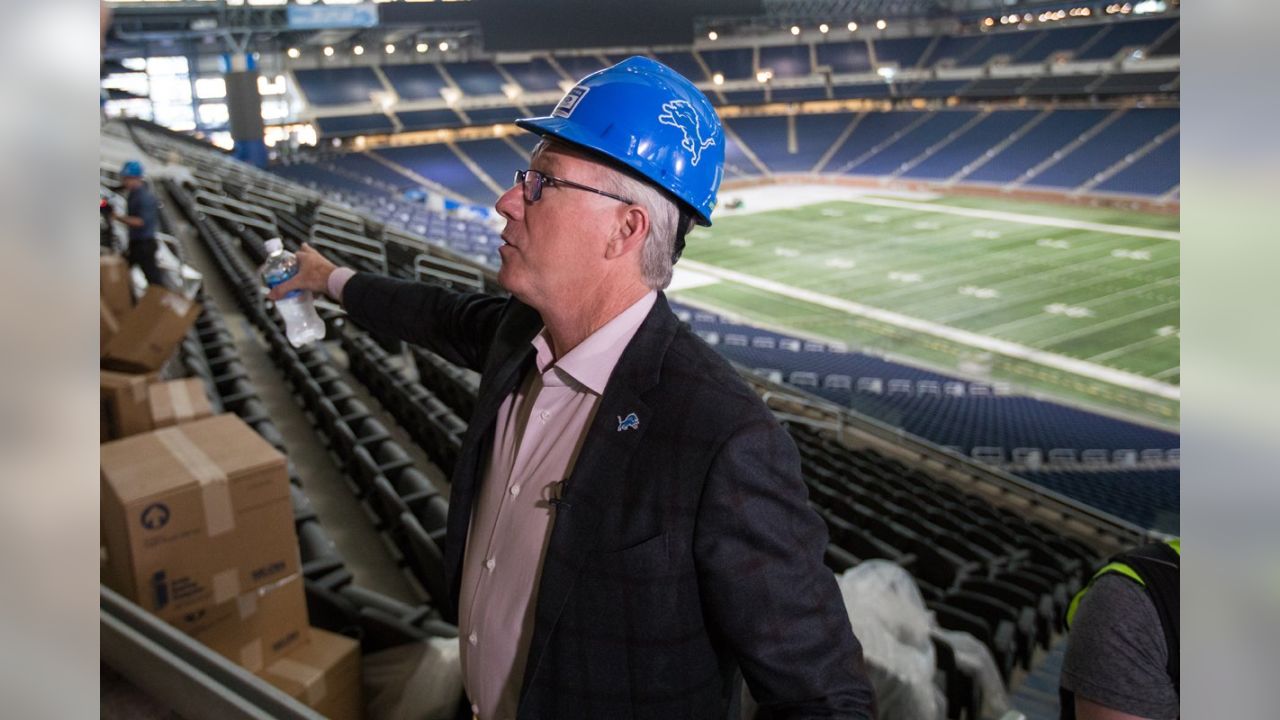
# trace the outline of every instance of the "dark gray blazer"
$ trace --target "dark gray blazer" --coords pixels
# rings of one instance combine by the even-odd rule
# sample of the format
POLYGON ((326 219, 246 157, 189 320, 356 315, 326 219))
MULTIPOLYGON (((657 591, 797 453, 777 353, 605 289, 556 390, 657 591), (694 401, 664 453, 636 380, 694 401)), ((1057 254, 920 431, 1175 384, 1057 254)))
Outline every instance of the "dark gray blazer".
MULTIPOLYGON (((796 447, 772 414, 729 365, 678 320, 661 294, 611 376, 556 513, 536 600, 535 621, 518 711, 520 720, 653 718, 724 719, 736 706, 739 668, 756 700, 780 718, 874 718, 872 690, 832 572, 822 564, 828 536, 823 521, 808 507, 796 447), (638 428, 619 430, 621 420, 635 412, 638 428)), ((359 273, 346 284, 343 301, 352 319, 365 328, 426 347, 453 363, 481 372, 479 396, 452 480, 445 559, 454 608, 458 602, 465 538, 501 403, 516 387, 534 360, 531 341, 544 325, 537 312, 515 299, 454 293, 432 286, 359 273)))

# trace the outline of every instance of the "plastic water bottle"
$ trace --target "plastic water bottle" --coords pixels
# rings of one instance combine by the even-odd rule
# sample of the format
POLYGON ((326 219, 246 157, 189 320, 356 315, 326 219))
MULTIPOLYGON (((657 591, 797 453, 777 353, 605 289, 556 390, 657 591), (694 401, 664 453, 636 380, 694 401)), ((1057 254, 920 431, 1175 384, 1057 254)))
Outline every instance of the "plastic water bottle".
MULTIPOLYGON (((325 337, 325 324, 316 312, 312 292, 305 290, 294 290, 274 302, 285 322, 287 339, 295 347, 301 347, 325 337)), ((268 288, 272 288, 292 278, 301 268, 295 255, 285 250, 280 238, 272 238, 263 243, 268 256, 260 272, 268 288)))

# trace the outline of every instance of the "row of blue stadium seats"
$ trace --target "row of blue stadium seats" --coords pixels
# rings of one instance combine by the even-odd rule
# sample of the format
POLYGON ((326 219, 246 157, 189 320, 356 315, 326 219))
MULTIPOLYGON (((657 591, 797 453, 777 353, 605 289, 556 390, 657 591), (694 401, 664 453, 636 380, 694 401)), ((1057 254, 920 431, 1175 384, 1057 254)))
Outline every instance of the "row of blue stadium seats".
MULTIPOLYGON (((746 150, 771 173, 811 173, 884 176, 937 181, 952 179, 988 184, 1021 183, 1026 186, 1074 190, 1123 159, 1132 155, 1132 162, 1095 185, 1093 191, 1159 196, 1180 184, 1178 128, 1181 112, 1176 108, 1134 108, 1125 110, 1106 109, 897 111, 730 118, 725 123, 732 132, 726 139, 727 177, 744 177, 762 174, 746 150), (1064 147, 1084 134, 1089 139, 1065 154, 1064 147), (1030 177, 1027 173, 1048 160, 1053 160, 1044 171, 1030 177)), ((421 185, 422 177, 479 204, 487 204, 509 185, 512 172, 525 166, 533 136, 509 139, 486 139, 447 144, 381 148, 365 152, 340 153, 313 161, 278 164, 272 169, 283 176, 306 184, 381 195, 421 185), (462 155, 479 167, 483 176, 473 171, 462 155)))
MULTIPOLYGON (((878 66, 913 68, 981 66, 1000 57, 1011 63, 1040 63, 1064 52, 1079 60, 1106 60, 1134 47, 1151 56, 1178 54, 1177 19, 1142 19, 1063 28, 993 31, 976 34, 896 38, 865 38, 825 42, 655 52, 651 55, 697 82, 710 82, 715 74, 727 80, 754 79, 758 71, 769 71, 777 79, 811 77, 827 71, 839 74, 870 73, 878 66)), ((446 89, 454 89, 469 97, 503 96, 512 86, 524 93, 553 92, 583 76, 624 59, 625 54, 597 54, 536 57, 524 62, 495 62, 484 60, 442 63, 388 63, 380 66, 382 78, 369 66, 294 70, 299 87, 312 105, 333 106, 370 102, 371 94, 386 92, 383 77, 402 101, 439 100, 446 89)), ((471 118, 473 123, 485 122, 484 118, 471 118)), ((417 125, 418 117, 404 123, 417 125)))
POLYGON ((1010 460, 1013 448, 1037 448, 1045 459, 1053 448, 1122 450, 1171 449, 1179 447, 1179 435, 1024 396, 1010 396, 997 387, 892 362, 866 354, 844 350, 729 321, 710 313, 677 304, 672 305, 700 336, 713 341, 718 352, 745 367, 777 372, 782 380, 941 445, 961 448, 966 455, 976 447, 1003 447, 1010 460))
MULTIPOLYGON (((981 78, 973 80, 931 80, 894 83, 882 82, 862 84, 724 91, 717 94, 730 104, 753 105, 771 102, 800 102, 865 98, 916 97, 922 98, 955 96, 986 99, 1031 96, 1112 96, 1168 92, 1176 89, 1179 76, 1178 72, 1139 72, 1107 75, 1089 74, 1024 78, 981 78)), ((504 106, 480 110, 460 111, 449 109, 405 111, 321 117, 316 120, 319 132, 325 138, 425 130, 511 122, 520 117, 544 115, 550 112, 552 106, 504 106)))

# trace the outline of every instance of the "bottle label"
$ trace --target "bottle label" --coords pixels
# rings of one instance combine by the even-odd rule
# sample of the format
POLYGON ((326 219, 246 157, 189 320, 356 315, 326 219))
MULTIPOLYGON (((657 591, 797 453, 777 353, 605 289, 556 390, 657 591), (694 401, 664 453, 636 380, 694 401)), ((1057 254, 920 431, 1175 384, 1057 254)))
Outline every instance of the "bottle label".
MULTIPOLYGON (((285 282, 297 274, 297 268, 295 267, 292 272, 278 271, 269 271, 264 274, 264 279, 268 288, 273 288, 285 282)), ((298 298, 301 295, 302 289, 288 292, 282 299, 298 298)))

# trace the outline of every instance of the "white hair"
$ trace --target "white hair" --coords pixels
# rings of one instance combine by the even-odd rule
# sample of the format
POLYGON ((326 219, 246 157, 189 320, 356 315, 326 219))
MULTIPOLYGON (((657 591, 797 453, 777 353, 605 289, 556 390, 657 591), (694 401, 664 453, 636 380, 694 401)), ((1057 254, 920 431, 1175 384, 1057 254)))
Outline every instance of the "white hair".
POLYGON ((673 256, 680 213, 675 203, 663 192, 649 183, 609 167, 604 177, 607 191, 629 199, 648 210, 649 231, 643 242, 640 258, 642 277, 647 286, 655 290, 661 290, 667 287, 671 281, 673 272, 673 256))

